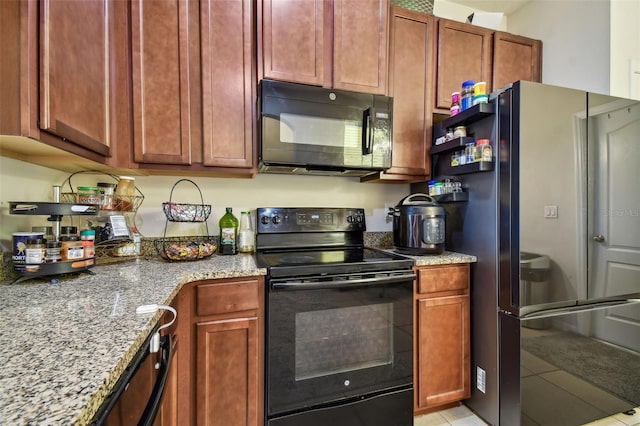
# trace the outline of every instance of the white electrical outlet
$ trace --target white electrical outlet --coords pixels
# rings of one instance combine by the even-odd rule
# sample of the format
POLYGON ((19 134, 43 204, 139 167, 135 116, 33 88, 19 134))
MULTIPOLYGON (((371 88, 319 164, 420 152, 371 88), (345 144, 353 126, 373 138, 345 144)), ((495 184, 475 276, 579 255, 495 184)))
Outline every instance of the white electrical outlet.
POLYGON ((558 218, 558 206, 556 205, 547 205, 545 206, 544 207, 544 217, 547 218, 558 218))
POLYGON ((477 389, 483 393, 486 393, 486 371, 479 367, 477 367, 476 382, 477 389))

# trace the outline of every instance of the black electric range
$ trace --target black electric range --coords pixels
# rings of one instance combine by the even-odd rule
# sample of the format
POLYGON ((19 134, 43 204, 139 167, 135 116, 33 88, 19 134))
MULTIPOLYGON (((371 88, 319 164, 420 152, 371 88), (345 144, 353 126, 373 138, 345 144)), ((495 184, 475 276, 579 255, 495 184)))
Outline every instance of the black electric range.
POLYGON ((258 208, 257 213, 257 241, 256 259, 259 266, 267 268, 270 277, 281 277, 301 275, 342 274, 411 269, 414 261, 403 256, 376 249, 364 247, 363 234, 366 229, 364 209, 334 208, 258 208))

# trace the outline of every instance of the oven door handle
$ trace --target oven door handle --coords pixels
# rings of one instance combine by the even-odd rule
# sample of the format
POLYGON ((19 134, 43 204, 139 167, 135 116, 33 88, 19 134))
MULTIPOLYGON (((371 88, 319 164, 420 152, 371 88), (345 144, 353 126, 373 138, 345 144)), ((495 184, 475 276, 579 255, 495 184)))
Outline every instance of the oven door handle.
POLYGON ((413 271, 399 275, 358 279, 356 280, 341 280, 314 282, 302 282, 289 279, 275 280, 270 280, 270 288, 273 290, 301 290, 324 289, 330 289, 345 288, 366 285, 377 285, 401 282, 412 281, 416 279, 416 275, 413 271))

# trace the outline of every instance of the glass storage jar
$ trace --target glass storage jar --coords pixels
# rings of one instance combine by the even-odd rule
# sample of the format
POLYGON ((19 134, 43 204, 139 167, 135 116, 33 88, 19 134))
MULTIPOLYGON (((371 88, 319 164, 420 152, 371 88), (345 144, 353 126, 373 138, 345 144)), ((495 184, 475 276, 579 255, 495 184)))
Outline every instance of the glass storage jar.
POLYGON ((135 186, 135 178, 127 176, 120 176, 118 183, 116 187, 115 196, 115 210, 120 211, 132 211, 134 206, 135 186))

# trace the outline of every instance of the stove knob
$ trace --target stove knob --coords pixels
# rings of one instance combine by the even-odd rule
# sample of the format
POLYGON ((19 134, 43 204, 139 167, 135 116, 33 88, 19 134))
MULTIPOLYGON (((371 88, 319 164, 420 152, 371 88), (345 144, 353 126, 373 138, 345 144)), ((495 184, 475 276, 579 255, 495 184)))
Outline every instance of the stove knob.
POLYGON ((279 224, 281 221, 281 217, 277 215, 273 216, 272 220, 273 224, 279 224))
POLYGON ((353 223, 353 216, 349 215, 348 217, 347 215, 347 222, 349 223, 353 223))
POLYGON ((362 223, 363 221, 363 219, 361 215, 357 215, 356 218, 356 222, 358 223, 362 223))
POLYGON ((270 218, 267 216, 262 216, 261 219, 261 223, 264 225, 266 225, 270 223, 270 218))

